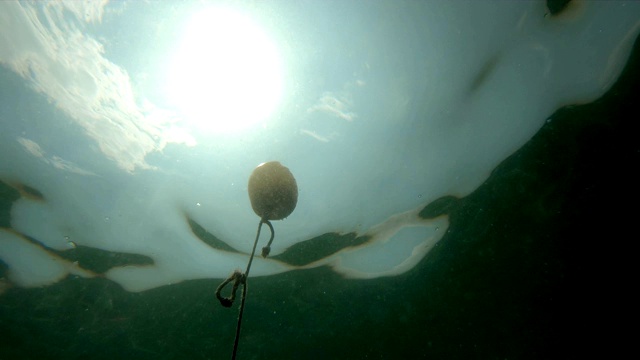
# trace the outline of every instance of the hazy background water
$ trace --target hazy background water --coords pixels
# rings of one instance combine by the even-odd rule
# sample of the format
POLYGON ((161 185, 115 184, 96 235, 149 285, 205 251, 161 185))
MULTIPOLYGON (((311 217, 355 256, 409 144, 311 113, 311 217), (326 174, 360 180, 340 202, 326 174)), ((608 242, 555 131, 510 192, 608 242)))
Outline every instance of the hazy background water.
MULTIPOLYGON (((628 246, 636 237, 631 228, 637 217, 639 148, 637 95, 640 91, 638 43, 620 80, 603 98, 591 104, 559 109, 532 140, 502 163, 479 189, 464 199, 445 199, 425 211, 449 213, 451 225, 448 233, 418 266, 400 276, 370 280, 346 280, 325 268, 291 272, 276 276, 251 278, 238 356, 242 359, 390 359, 407 358, 454 359, 524 359, 579 358, 598 349, 607 349, 612 358, 618 348, 614 321, 624 320, 630 262, 628 246)), ((238 308, 222 309, 213 296, 219 280, 189 281, 140 293, 128 293, 108 280, 72 278, 47 287, 30 289, 9 288, 0 297, 0 359, 214 359, 231 357, 238 308)), ((7 226, 10 205, 17 195, 7 186, 0 187, 0 226, 7 226)), ((12 81, 6 70, 0 70, 2 81, 12 81)), ((6 278, 6 267, 0 261, 0 278, 6 278)), ((4 87, 0 94, 9 97, 12 89, 4 87)))

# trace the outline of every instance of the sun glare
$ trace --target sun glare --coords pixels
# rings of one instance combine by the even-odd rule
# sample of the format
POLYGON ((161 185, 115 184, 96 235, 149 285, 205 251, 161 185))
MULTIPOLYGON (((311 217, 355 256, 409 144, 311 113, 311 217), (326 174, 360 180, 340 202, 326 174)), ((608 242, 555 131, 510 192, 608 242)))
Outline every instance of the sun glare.
POLYGON ((245 129, 267 118, 273 111, 280 100, 282 89, 282 80, 279 57, 276 48, 264 32, 247 17, 233 10, 221 8, 210 8, 194 15, 188 24, 184 37, 172 61, 169 76, 168 89, 171 102, 178 106, 186 121, 197 131, 209 133, 226 133, 245 129))

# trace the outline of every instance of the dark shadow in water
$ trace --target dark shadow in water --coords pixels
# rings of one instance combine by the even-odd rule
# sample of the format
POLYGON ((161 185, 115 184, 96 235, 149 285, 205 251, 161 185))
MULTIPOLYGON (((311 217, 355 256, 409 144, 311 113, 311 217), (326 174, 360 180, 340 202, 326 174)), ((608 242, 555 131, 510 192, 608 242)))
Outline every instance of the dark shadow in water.
POLYGON ((270 258, 282 261, 291 265, 302 266, 324 258, 344 249, 361 245, 365 243, 369 240, 368 236, 358 236, 354 233, 341 234, 335 233, 327 233, 320 236, 301 242, 295 244, 288 248, 282 253, 275 256, 271 256, 270 258))

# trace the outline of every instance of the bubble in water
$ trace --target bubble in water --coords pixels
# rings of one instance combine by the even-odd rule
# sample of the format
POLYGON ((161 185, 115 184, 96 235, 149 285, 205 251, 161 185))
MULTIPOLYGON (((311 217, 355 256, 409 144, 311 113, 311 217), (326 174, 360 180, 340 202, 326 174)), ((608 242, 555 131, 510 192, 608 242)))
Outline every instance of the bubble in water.
POLYGON ((105 217, 104 220, 106 222, 110 221, 110 218, 109 217, 105 217))
POLYGON ((200 206, 202 205, 198 202, 197 201, 196 206, 200 207, 198 206, 200 206))

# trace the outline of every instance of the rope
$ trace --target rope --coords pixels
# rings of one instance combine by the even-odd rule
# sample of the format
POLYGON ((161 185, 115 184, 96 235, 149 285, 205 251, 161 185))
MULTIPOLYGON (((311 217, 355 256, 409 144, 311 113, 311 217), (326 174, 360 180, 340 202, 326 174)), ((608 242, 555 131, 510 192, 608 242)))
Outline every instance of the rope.
POLYGON ((237 270, 228 278, 217 287, 215 295, 223 307, 231 307, 236 296, 236 292, 239 285, 243 286, 241 301, 238 318, 234 343, 234 347, 232 355, 232 360, 236 358, 239 340, 242 318, 246 299, 247 289, 247 281, 249 273, 254 256, 263 222, 269 226, 271 232, 271 236, 267 246, 262 249, 262 256, 265 257, 269 254, 271 244, 274 238, 275 233, 272 224, 267 219, 263 218, 260 221, 250 258, 246 270, 244 274, 237 270), (221 294, 222 289, 233 280, 234 284, 232 288, 231 295, 227 298, 222 297, 221 294))

